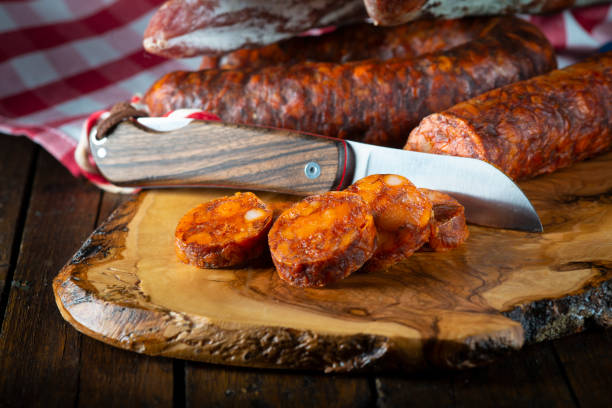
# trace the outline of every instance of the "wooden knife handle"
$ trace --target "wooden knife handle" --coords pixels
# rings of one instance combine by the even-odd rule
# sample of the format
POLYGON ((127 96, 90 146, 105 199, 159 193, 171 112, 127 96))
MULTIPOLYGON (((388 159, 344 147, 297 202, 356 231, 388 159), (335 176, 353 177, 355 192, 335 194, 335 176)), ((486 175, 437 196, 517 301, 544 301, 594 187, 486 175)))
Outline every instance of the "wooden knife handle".
POLYGON ((350 148, 343 140, 309 135, 293 131, 202 121, 195 121, 184 127, 168 132, 145 131, 126 121, 118 125, 112 133, 100 141, 92 140, 91 145, 93 155, 100 171, 110 181, 119 185, 150 187, 159 186, 211 186, 270 191, 298 194, 312 194, 346 187, 352 179, 353 160, 350 148))

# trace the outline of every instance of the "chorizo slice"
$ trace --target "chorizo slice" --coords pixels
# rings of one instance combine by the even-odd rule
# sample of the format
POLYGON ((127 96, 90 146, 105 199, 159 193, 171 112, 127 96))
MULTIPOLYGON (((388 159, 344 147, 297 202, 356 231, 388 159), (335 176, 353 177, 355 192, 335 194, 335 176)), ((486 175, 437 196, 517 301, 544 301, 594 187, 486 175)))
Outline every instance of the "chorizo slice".
POLYGON ((180 108, 197 108, 216 114, 225 122, 250 124, 303 131, 381 145, 400 147, 406 143, 406 135, 426 115, 448 108, 459 102, 494 88, 546 72, 556 67, 553 49, 547 39, 535 26, 516 18, 494 18, 479 38, 446 51, 426 54, 417 58, 398 58, 385 61, 369 60, 346 63, 305 62, 287 66, 278 65, 256 68, 229 70, 208 69, 195 72, 177 71, 165 75, 150 88, 143 99, 152 114, 157 115, 180 108))
POLYGON ((464 207, 456 200, 447 194, 433 190, 422 188, 418 190, 431 201, 433 206, 433 216, 430 221, 431 233, 426 246, 437 252, 441 252, 456 248, 462 244, 469 237, 469 231, 467 227, 464 211, 464 207))
POLYGON ((369 270, 381 269, 406 259, 427 242, 430 237, 430 222, 432 215, 432 203, 418 188, 407 179, 399 175, 387 174, 376 174, 363 178, 345 190, 357 194, 367 203, 373 216, 377 232, 377 248, 373 256, 364 267, 369 270))
POLYGON ((254 68, 278 64, 290 65, 306 61, 335 62, 342 63, 369 59, 386 60, 393 58, 405 58, 414 57, 427 53, 443 51, 478 38, 491 23, 491 18, 468 18, 452 20, 435 20, 427 19, 393 27, 379 27, 366 23, 361 23, 340 27, 330 33, 317 36, 296 37, 258 48, 245 48, 220 56, 204 56, 199 69, 209 69, 213 68, 232 69, 254 68))
POLYGON ((273 261, 279 277, 293 286, 306 287, 320 287, 345 278, 358 269, 372 256, 376 247, 376 231, 373 218, 366 203, 357 194, 341 191, 309 196, 282 213, 273 225, 268 235, 268 240, 273 261))
POLYGON ((239 266, 262 255, 266 249, 266 236, 272 224, 273 212, 254 193, 246 192, 213 200, 202 204, 190 210, 180 219, 175 232, 175 247, 177 255, 183 262, 192 264, 201 268, 218 268, 239 266))
POLYGON ((605 151, 612 147, 612 51, 595 55, 582 62, 536 77, 493 90, 456 105, 442 112, 425 117, 410 134, 404 149, 431 153, 452 155, 476 158, 493 164, 513 179, 523 179, 550 172, 605 151))

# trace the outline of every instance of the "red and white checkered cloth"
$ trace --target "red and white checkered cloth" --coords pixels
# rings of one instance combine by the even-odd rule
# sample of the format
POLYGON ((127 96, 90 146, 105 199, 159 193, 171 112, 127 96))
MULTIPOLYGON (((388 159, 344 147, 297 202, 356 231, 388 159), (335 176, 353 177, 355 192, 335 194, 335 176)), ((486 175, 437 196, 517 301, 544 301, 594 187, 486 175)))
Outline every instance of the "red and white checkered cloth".
MULTIPOLYGON (((75 175, 83 173, 74 158, 74 151, 84 122, 91 113, 106 109, 117 102, 129 100, 135 93, 144 92, 161 74, 178 69, 197 69, 201 59, 169 60, 146 53, 141 46, 142 34, 153 12, 165 0, 38 0, 34 1, 3 1, 0 5, 0 132, 16 135, 25 135, 41 145, 60 161, 75 175)), ((540 27, 559 51, 559 62, 562 67, 612 42, 612 5, 606 4, 563 12, 557 15, 525 17, 540 27)))

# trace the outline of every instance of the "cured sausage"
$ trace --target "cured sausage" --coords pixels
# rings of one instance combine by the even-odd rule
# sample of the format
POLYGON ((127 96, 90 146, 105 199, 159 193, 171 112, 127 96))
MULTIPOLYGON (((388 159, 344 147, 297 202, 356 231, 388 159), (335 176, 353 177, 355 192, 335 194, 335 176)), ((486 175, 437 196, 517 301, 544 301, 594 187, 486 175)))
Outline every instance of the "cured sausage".
POLYGON ((341 191, 309 196, 281 214, 272 227, 268 235, 268 240, 273 261, 279 277, 293 286, 306 287, 321 287, 346 277, 361 267, 372 255, 376 247, 376 231, 373 218, 366 203, 357 194, 341 191))
POLYGON ((377 248, 373 256, 366 264, 364 268, 368 270, 376 270, 390 266, 407 258, 427 242, 430 237, 430 224, 432 216, 432 202, 423 194, 407 179, 399 175, 387 174, 376 174, 363 178, 345 190, 357 194, 369 205, 377 231, 377 248))
POLYGON ((266 248, 266 237, 272 223, 273 213, 267 206, 252 193, 246 192, 213 200, 202 204, 192 209, 183 216, 177 226, 175 233, 175 247, 177 255, 183 262, 192 264, 201 268, 217 268, 238 266, 258 257, 264 253, 266 248))
POLYGON ((496 89, 454 106, 446 111, 428 116, 411 132, 405 148, 418 151, 477 158, 488 162, 496 166, 513 179, 522 179, 553 171, 610 149, 612 145, 612 51, 596 55, 582 62, 544 75, 496 89))
POLYGON ((430 200, 433 206, 433 216, 430 220, 430 227, 431 233, 426 246, 437 252, 441 252, 456 248, 462 244, 469 237, 464 211, 464 207, 457 201, 449 195, 433 190, 422 188, 418 190, 430 200))
POLYGON ((314 27, 345 24, 357 21, 362 21, 367 17, 362 0, 199 0, 169 0, 160 7, 151 19, 144 33, 143 46, 149 52, 167 57, 176 58, 207 54, 218 54, 249 46, 259 46, 268 44, 297 35, 314 27))
POLYGON ((205 69, 217 68, 228 69, 254 68, 277 64, 290 65, 305 61, 340 62, 358 61, 368 59, 387 60, 393 58, 403 58, 414 57, 427 53, 446 50, 479 37, 486 28, 490 27, 491 18, 467 18, 455 20, 421 20, 408 24, 392 27, 377 27, 367 23, 355 24, 341 27, 330 33, 319 36, 296 37, 263 47, 251 49, 245 48, 220 56, 204 56, 200 68, 205 69))
POLYGON ((447 51, 427 54, 415 59, 370 60, 348 63, 305 62, 289 66, 269 66, 260 68, 239 70, 219 70, 215 69, 192 72, 179 71, 167 74, 155 83, 143 98, 151 113, 157 115, 180 108, 198 108, 217 114, 224 122, 252 124, 310 132, 390 146, 405 145, 406 135, 424 116, 447 108, 459 102, 492 89, 548 71, 556 66, 553 50, 549 42, 536 27, 524 21, 510 17, 493 19, 481 37, 447 51))
POLYGON ((581 6, 605 2, 607 0, 534 0, 528 1, 506 0, 485 1, 469 0, 364 0, 366 10, 376 25, 395 25, 425 17, 452 18, 481 15, 494 15, 518 13, 536 14, 556 11, 576 6, 581 6))

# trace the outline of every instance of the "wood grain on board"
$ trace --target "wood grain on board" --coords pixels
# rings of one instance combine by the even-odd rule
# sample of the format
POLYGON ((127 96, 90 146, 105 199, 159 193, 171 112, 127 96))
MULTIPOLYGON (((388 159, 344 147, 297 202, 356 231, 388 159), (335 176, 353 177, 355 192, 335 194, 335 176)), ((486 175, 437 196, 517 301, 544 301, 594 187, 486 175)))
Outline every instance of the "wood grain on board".
MULTIPOLYGON (((611 321, 610 298, 612 271, 612 153, 521 184, 543 221, 545 232, 540 234, 470 226, 470 238, 461 248, 445 253, 418 253, 402 264, 377 273, 358 273, 325 289, 297 289, 282 283, 269 264, 231 270, 202 270, 178 262, 173 250, 173 232, 179 218, 192 206, 232 191, 215 190, 149 191, 122 207, 91 236, 54 282, 57 303, 64 317, 79 330, 104 342, 137 352, 234 365, 260 367, 321 369, 327 371, 349 371, 368 368, 470 367, 492 360, 529 342, 555 338, 584 329, 590 325, 608 327, 611 321)), ((261 193, 263 201, 277 202, 287 197, 261 193)))

